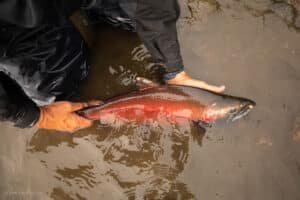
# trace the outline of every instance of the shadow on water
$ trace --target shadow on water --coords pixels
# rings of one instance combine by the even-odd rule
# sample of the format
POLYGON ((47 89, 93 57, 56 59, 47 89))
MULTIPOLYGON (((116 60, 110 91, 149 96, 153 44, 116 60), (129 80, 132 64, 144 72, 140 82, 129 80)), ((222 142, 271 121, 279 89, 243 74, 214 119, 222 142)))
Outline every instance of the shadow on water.
MULTIPOLYGON (((204 132, 187 121, 177 124, 168 123, 166 119, 161 120, 167 123, 158 124, 152 121, 148 121, 143 124, 126 124, 116 123, 112 126, 103 126, 97 123, 91 128, 73 133, 57 133, 53 131, 39 130, 32 138, 29 144, 28 151, 37 154, 41 153, 45 155, 41 161, 45 166, 53 171, 53 175, 60 187, 53 188, 50 196, 55 199, 81 199, 90 198, 82 191, 90 191, 96 188, 100 191, 108 184, 111 191, 118 190, 123 199, 194 199, 193 195, 184 183, 177 179, 188 161, 190 150, 190 145, 201 145, 204 132), (91 158, 91 154, 95 156, 91 158)), ((142 76, 160 82, 162 72, 161 68, 152 63, 149 54, 142 45, 135 33, 119 30, 105 25, 101 25, 95 28, 98 41, 92 44, 91 67, 89 77, 82 85, 81 96, 76 98, 77 100, 104 99, 120 94, 128 92, 135 89, 134 80, 136 76, 142 76)), ((103 189, 103 193, 108 192, 103 189)))

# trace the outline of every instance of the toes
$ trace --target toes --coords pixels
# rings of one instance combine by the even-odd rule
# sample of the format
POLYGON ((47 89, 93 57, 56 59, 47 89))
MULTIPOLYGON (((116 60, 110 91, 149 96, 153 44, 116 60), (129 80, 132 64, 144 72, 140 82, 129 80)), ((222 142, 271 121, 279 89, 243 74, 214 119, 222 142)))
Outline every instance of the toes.
POLYGON ((220 86, 208 85, 210 84, 204 83, 203 87, 202 88, 207 90, 215 92, 220 93, 224 92, 225 88, 225 86, 224 85, 220 86))

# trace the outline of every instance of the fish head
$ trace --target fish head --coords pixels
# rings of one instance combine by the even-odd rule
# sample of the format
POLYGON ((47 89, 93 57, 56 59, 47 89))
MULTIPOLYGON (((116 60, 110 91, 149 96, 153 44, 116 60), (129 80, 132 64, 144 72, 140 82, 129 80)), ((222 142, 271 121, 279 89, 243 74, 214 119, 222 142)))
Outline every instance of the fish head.
POLYGON ((256 103, 254 101, 247 99, 238 99, 240 100, 235 100, 239 102, 237 102, 233 103, 230 107, 229 105, 229 111, 226 117, 228 121, 234 121, 241 118, 245 116, 255 107, 256 103))
POLYGON ((222 98, 222 100, 213 103, 206 111, 204 117, 204 121, 211 122, 216 120, 223 119, 228 120, 226 121, 231 122, 241 118, 245 116, 255 107, 256 103, 253 101, 249 99, 227 96, 222 98))

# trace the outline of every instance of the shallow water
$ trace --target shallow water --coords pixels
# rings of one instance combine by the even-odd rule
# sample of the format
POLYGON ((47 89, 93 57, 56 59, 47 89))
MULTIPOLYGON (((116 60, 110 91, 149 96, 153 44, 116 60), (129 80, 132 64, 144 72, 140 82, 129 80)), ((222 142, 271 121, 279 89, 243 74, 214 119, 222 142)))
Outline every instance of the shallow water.
MULTIPOLYGON (((182 2, 182 15, 178 25, 183 57, 186 65, 186 71, 194 77, 216 84, 226 84, 228 93, 254 99, 258 105, 247 117, 232 124, 216 125, 205 133, 186 120, 177 125, 149 121, 142 124, 127 124, 117 123, 112 126, 104 126, 96 122, 94 127, 73 133, 61 133, 53 131, 18 130, 5 123, 1 124, 0 157, 0 192, 3 199, 165 199, 300 199, 300 152, 298 136, 300 109, 300 36, 297 22, 299 18, 292 5, 299 9, 298 1, 288 1, 280 4, 265 0, 257 1, 228 0, 220 1, 206 1, 188 0, 182 2)), ((120 30, 103 25, 84 30, 91 46, 91 70, 88 80, 83 82, 80 94, 75 100, 104 99, 136 89, 132 81, 137 76, 144 76, 157 81, 161 80, 162 69, 152 63, 135 33, 120 30)), ((166 121, 162 115, 161 120, 166 121)))

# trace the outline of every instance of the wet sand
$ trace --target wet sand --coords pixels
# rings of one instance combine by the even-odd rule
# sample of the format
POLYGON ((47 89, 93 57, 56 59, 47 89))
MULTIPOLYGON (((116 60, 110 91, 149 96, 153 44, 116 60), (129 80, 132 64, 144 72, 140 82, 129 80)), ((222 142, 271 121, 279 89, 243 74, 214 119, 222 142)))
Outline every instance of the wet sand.
MULTIPOLYGON (((300 6, 295 0, 277 3, 267 0, 257 2, 242 0, 207 1, 188 0, 181 1, 182 15, 178 24, 179 34, 186 71, 194 77, 215 84, 226 84, 226 93, 251 98, 257 102, 257 106, 245 119, 226 125, 217 125, 210 129, 205 134, 187 121, 175 126, 165 122, 163 126, 153 122, 148 122, 142 125, 117 123, 112 126, 106 126, 96 123, 94 127, 71 134, 32 129, 22 130, 14 128, 8 123, 1 123, 0 158, 0 199, 153 199, 260 199, 265 200, 300 199, 300 104, 300 20, 298 14, 300 6)), ((81 91, 76 100, 105 99, 134 89, 133 80, 136 76, 145 76, 159 82, 161 75, 160 68, 151 63, 136 34, 102 25, 95 29, 97 40, 90 42, 92 51, 91 58, 92 67, 88 80, 82 83, 81 91)))

